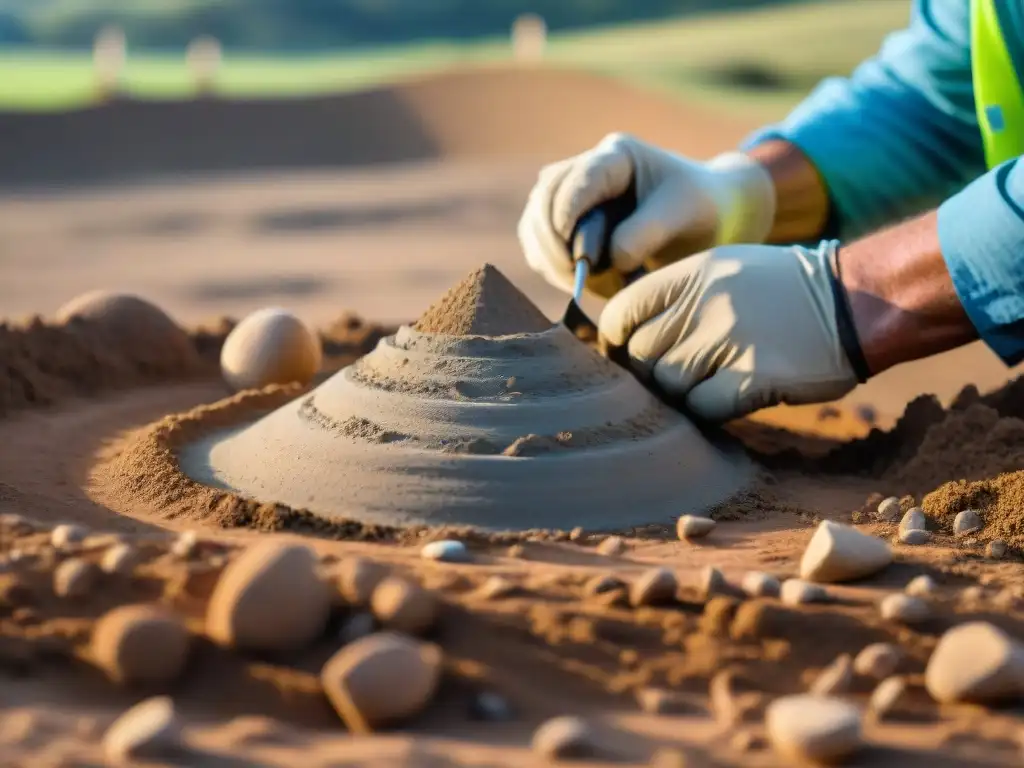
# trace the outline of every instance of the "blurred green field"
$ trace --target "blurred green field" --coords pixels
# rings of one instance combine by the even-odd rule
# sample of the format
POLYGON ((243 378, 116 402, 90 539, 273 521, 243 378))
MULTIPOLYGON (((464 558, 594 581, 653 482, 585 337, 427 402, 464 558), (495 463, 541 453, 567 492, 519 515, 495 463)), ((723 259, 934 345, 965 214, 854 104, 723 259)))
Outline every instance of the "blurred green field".
MULTIPOLYGON (((551 65, 581 68, 618 77, 642 86, 746 110, 776 112, 794 103, 818 80, 830 74, 844 74, 876 50, 887 33, 905 26, 909 17, 909 0, 832 0, 824 2, 710 16, 678 22, 626 26, 551 37, 546 55, 551 65)), ((424 44, 378 49, 371 53, 281 57, 225 56, 217 87, 224 96, 293 96, 350 90, 458 66, 500 63, 511 57, 507 38, 463 45, 424 44)), ((0 108, 34 110, 64 109, 89 103, 95 95, 91 58, 87 53, 0 50, 0 108)), ((190 95, 190 83, 182 55, 144 53, 130 56, 124 75, 124 91, 141 98, 181 98, 190 95)))

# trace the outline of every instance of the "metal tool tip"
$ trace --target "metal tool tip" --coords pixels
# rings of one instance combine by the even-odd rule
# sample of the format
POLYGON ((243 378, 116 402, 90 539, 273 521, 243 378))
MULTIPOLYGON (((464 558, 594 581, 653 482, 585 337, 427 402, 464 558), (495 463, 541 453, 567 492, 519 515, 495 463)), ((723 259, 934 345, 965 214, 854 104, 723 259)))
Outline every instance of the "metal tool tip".
POLYGON ((582 297, 589 271, 589 262, 584 258, 576 260, 575 267, 575 275, 573 293, 573 299, 578 303, 582 297))

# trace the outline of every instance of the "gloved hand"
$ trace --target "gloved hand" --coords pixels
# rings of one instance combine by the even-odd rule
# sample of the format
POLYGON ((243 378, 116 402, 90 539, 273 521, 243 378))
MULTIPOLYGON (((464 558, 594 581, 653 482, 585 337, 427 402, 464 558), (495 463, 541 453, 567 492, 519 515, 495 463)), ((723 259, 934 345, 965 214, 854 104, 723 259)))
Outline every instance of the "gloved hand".
POLYGON ((725 153, 705 163, 692 161, 624 134, 611 134, 590 151, 542 168, 518 225, 518 236, 528 263, 551 284, 569 293, 573 287, 573 265, 568 244, 578 220, 593 207, 623 193, 635 178, 638 206, 636 212, 615 229, 612 240, 613 269, 588 281, 588 289, 607 298, 623 286, 622 277, 643 264, 651 270, 716 245, 741 242, 762 242, 771 228, 775 211, 775 190, 767 170, 742 153, 725 153))
POLYGON ((613 297, 603 311, 598 328, 605 342, 614 346, 628 345, 631 362, 641 376, 651 376, 667 394, 683 398, 692 413, 709 421, 725 421, 777 403, 800 404, 829 401, 841 397, 867 376, 845 302, 837 307, 833 286, 833 243, 824 243, 816 249, 755 245, 725 246, 695 255, 640 279, 613 297), (858 376, 850 359, 858 359, 858 376))

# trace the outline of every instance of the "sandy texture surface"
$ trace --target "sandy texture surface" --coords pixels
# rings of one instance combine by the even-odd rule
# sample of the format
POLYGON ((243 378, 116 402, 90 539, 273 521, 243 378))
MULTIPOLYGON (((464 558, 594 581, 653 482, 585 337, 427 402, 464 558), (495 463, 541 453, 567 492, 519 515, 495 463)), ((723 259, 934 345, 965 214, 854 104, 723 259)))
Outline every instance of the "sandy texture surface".
POLYGON ((585 528, 616 531, 685 514, 701 514, 747 485, 752 473, 745 461, 709 444, 691 423, 647 392, 636 379, 579 341, 562 325, 553 326, 492 266, 469 274, 410 327, 405 326, 354 365, 343 370, 308 394, 295 396, 271 414, 252 420, 267 404, 256 400, 248 412, 239 407, 235 430, 215 430, 230 416, 194 414, 197 427, 205 426, 207 438, 177 445, 185 472, 198 481, 268 503, 275 502, 310 511, 335 523, 346 518, 384 526, 433 525, 478 527, 494 531, 585 528))
MULTIPOLYGON (((679 540, 671 518, 609 537, 586 530, 535 532, 525 542, 448 530, 332 524, 302 510, 194 486, 180 471, 180 446, 307 395, 289 387, 230 395, 216 374, 217 354, 234 317, 266 304, 284 304, 323 329, 325 366, 313 387, 321 386, 392 331, 339 313, 346 307, 382 321, 409 321, 483 260, 494 263, 552 318, 561 313, 565 300, 529 278, 514 245, 514 222, 537 165, 523 156, 574 152, 623 120, 644 135, 703 153, 727 146, 748 126, 726 126, 676 106, 605 110, 623 95, 588 81, 591 109, 522 130, 516 120, 528 98, 565 99, 565 74, 435 79, 396 91, 438 138, 417 167, 269 173, 269 169, 345 164, 303 130, 286 131, 289 115, 340 115, 342 106, 298 104, 275 123, 223 105, 192 105, 193 133, 166 119, 175 105, 121 105, 87 114, 0 121, 8 139, 0 163, 12 185, 0 205, 0 302, 11 317, 40 312, 44 318, 0 325, 0 755, 13 766, 105 765, 104 734, 124 710, 152 695, 169 694, 179 719, 163 732, 177 752, 148 762, 192 766, 545 765, 530 740, 551 716, 579 716, 592 734, 585 765, 790 766, 768 740, 765 711, 779 696, 826 688, 870 713, 880 680, 857 656, 875 642, 892 645, 891 700, 882 715, 865 714, 862 748, 850 765, 930 767, 1020 764, 1021 715, 1015 708, 935 702, 924 673, 941 637, 952 625, 978 619, 1024 639, 1024 577, 1021 570, 1022 394, 988 353, 975 347, 891 372, 834 407, 777 409, 729 428, 761 468, 757 486, 713 510, 717 525, 704 539, 679 540), (325 693, 324 666, 362 631, 401 625, 442 653, 440 681, 414 718, 377 733, 353 733, 325 693), (213 595, 226 571, 267 540, 307 545, 316 556, 291 559, 313 570, 282 598, 267 584, 253 591, 260 611, 300 617, 317 632, 287 650, 244 650, 213 640, 213 595), (785 579, 799 575, 802 552, 821 518, 891 541, 895 562, 859 583, 825 586, 828 603, 795 605, 741 591, 754 571, 785 579), (57 321, 57 307, 91 288, 137 291, 187 326, 187 355, 153 366, 152 345, 134 345, 87 319, 57 321), (112 655, 109 610, 138 602, 153 606, 188 642, 187 664, 169 672, 167 660, 112 655), (290 137, 260 174, 169 182, 163 170, 202 171, 239 124, 199 118, 230 113, 290 137), (925 544, 898 544, 899 527, 873 516, 883 496, 897 496, 899 514, 919 501, 930 536, 925 544), (424 543, 457 533, 468 549, 464 563, 421 558, 424 543), (893 613, 892 595, 921 588, 921 575, 932 580, 924 617, 893 613), (122 179, 134 165, 147 183, 26 191, 39 183, 122 179), (113 681, 137 664, 164 675, 148 686, 113 681), (977 510, 981 528, 954 536, 959 512, 977 510), (142 126, 169 143, 111 141, 142 126), (888 428, 911 398, 924 392, 893 429, 869 431, 872 418, 888 428), (503 114, 484 98, 491 86, 509 106, 503 114), (76 121, 67 142, 52 137, 76 121)), ((411 689, 378 672, 367 684, 385 705, 411 689)), ((229 165, 204 170, 237 170, 269 147, 256 133, 229 165)), ((352 368, 376 386, 403 378, 364 359, 352 368)), ((960 672, 999 658, 999 634, 987 634, 995 652, 963 655, 960 672)), ((375 425, 347 424, 347 439, 374 439, 375 425)), ((1000 666, 1001 680, 1021 680, 1019 669, 1000 666)))

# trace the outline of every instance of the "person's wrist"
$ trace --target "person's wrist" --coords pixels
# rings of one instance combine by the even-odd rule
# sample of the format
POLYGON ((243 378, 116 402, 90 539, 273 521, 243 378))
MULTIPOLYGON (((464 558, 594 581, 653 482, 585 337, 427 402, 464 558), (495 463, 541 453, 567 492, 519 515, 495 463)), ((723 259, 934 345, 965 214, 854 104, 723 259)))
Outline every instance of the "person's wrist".
POLYGON ((716 240, 717 245, 740 243, 763 243, 772 229, 777 205, 775 184, 767 168, 751 156, 741 152, 728 152, 716 156, 707 162, 704 167, 713 175, 710 192, 714 198, 719 214, 719 219, 716 240))
POLYGON ((826 261, 826 267, 830 285, 838 340, 859 383, 865 383, 871 375, 871 368, 864 351, 842 271, 841 252, 841 242, 835 240, 822 242, 820 249, 826 261))

